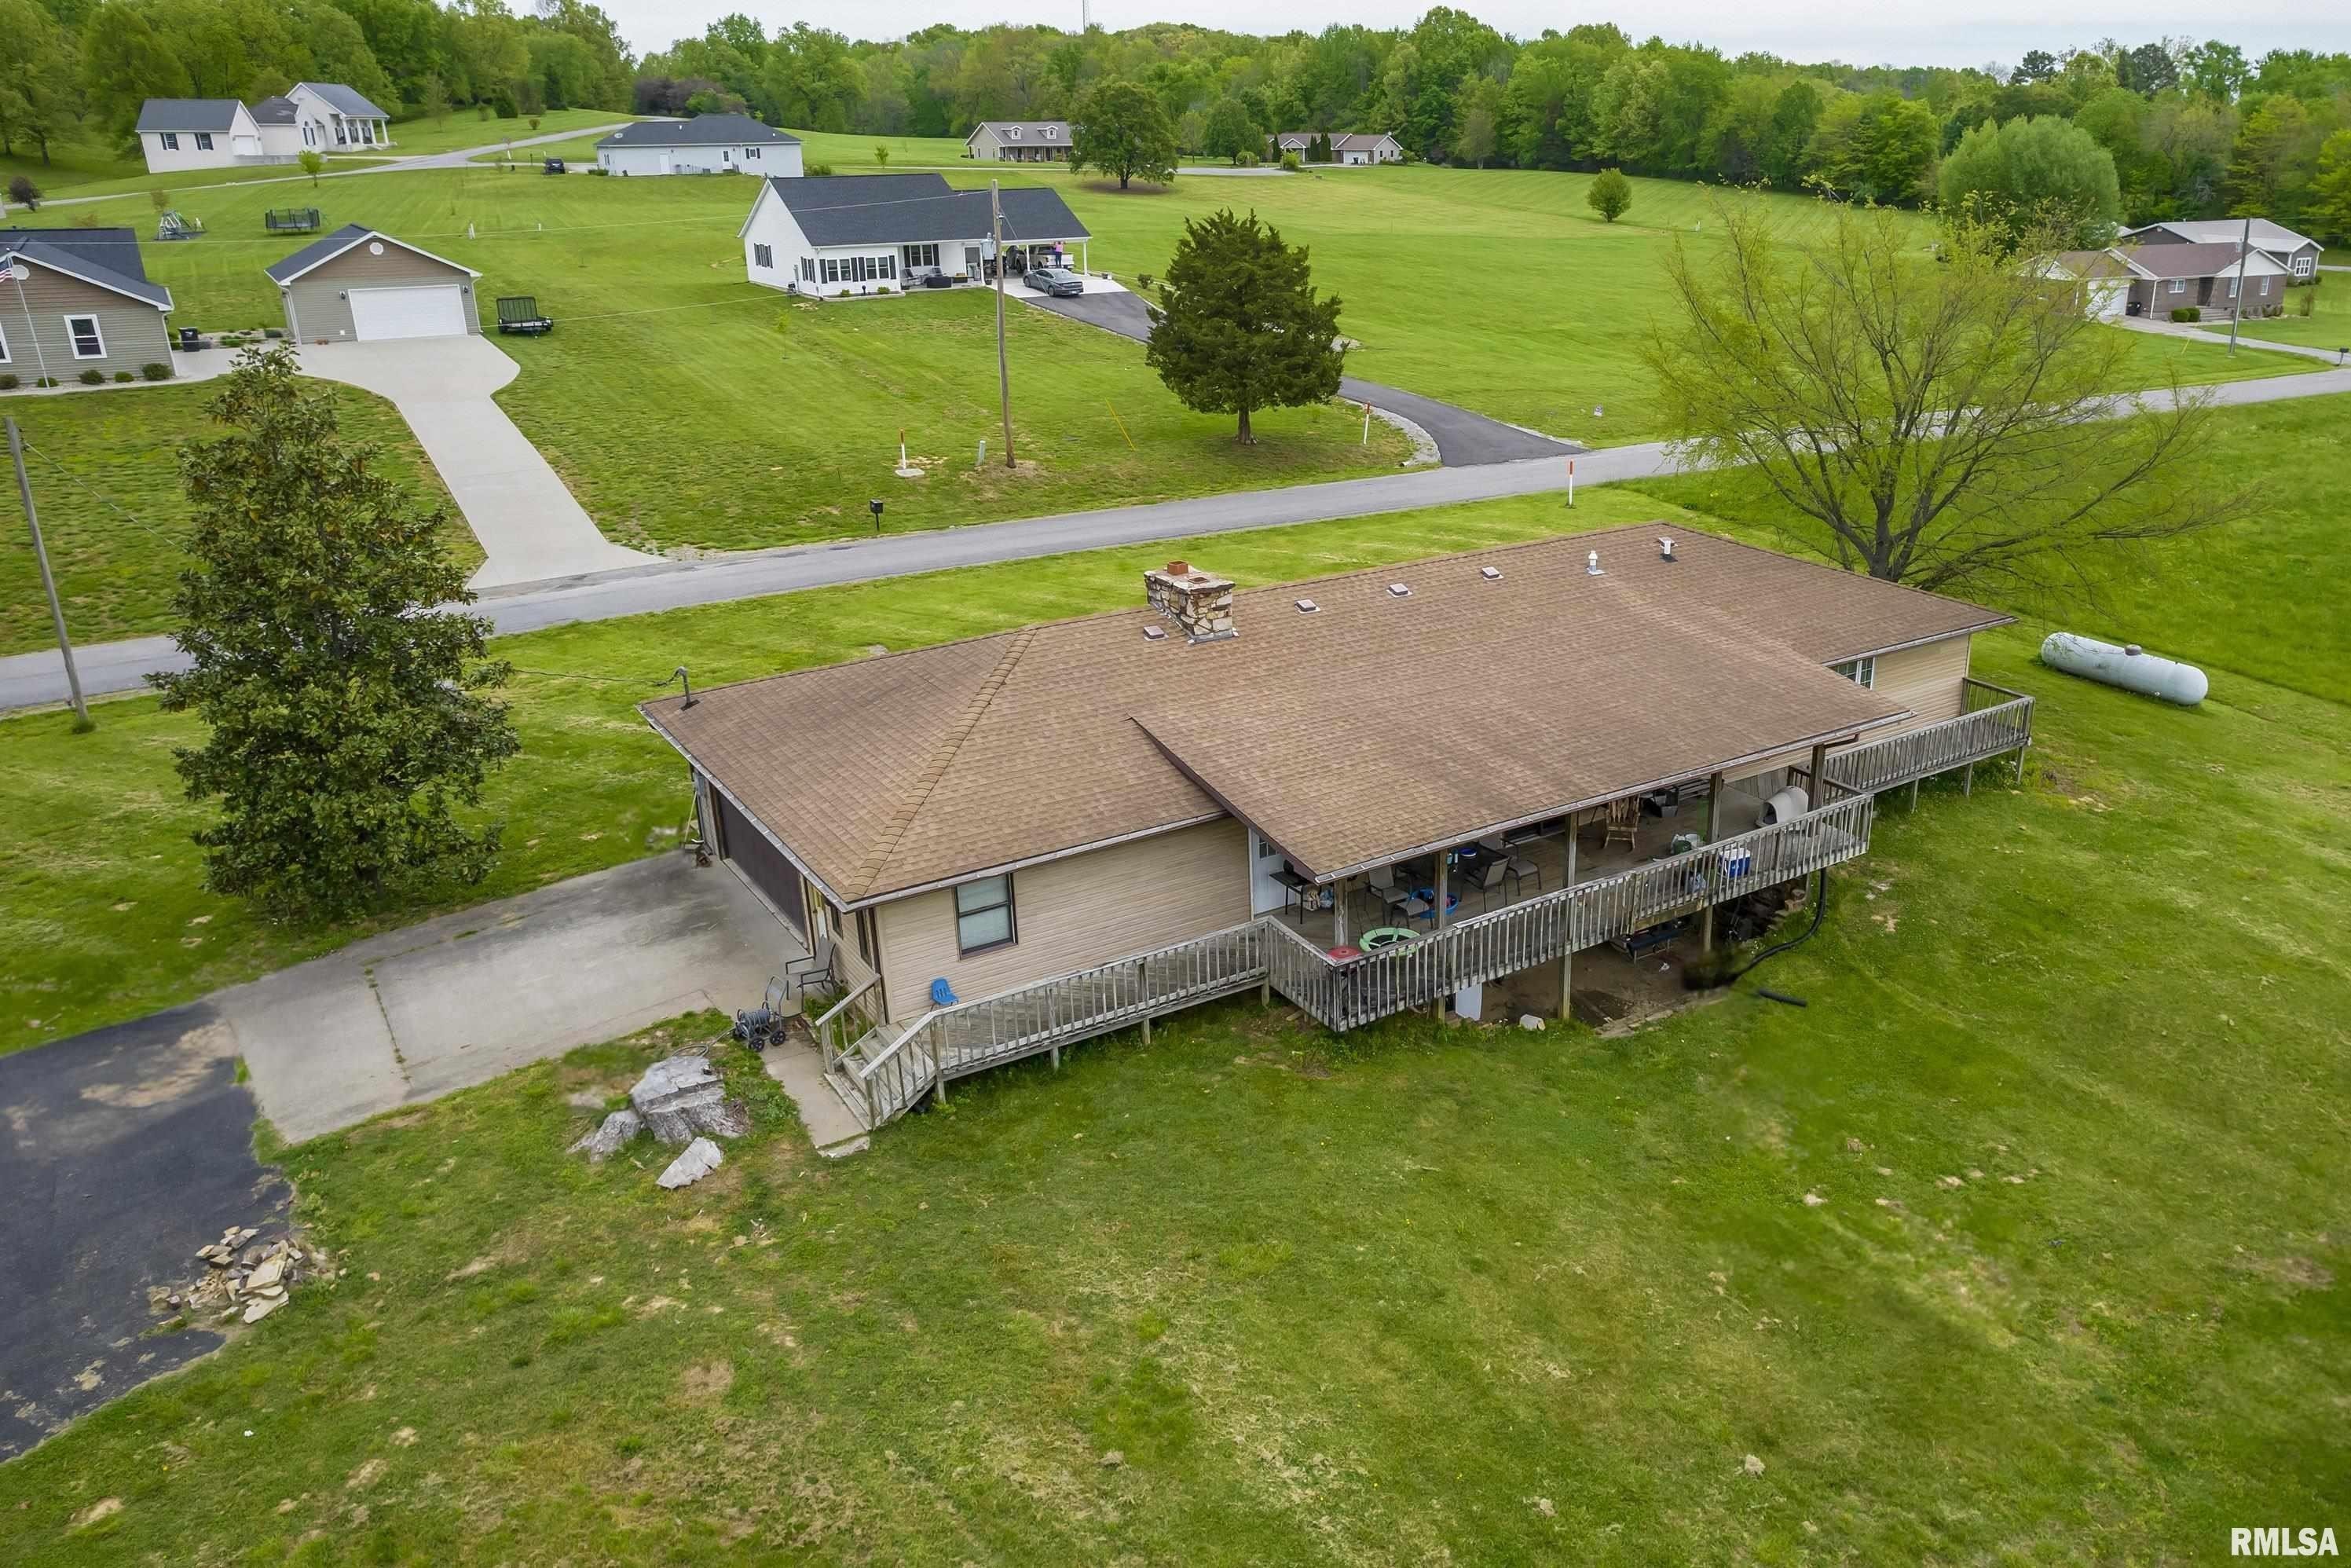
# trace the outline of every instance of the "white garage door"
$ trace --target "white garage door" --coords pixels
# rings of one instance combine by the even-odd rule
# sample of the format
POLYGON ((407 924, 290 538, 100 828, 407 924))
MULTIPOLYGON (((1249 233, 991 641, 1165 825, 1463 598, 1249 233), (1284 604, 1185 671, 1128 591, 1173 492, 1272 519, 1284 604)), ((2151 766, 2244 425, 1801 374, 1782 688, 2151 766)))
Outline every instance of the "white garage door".
POLYGON ((356 340, 366 340, 455 335, 465 333, 463 294, 457 285, 427 287, 351 289, 349 296, 356 340))

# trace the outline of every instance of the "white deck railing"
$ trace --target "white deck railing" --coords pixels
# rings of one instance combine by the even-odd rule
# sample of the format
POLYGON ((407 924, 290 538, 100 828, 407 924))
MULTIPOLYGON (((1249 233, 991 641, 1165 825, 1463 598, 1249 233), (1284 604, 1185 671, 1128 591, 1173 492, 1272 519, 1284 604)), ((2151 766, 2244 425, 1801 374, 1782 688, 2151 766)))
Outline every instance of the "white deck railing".
POLYGON ((1337 961, 1270 915, 1165 947, 926 1013, 901 1030, 883 1025, 838 1058, 843 1080, 872 1127, 887 1122, 952 1078, 1068 1045, 1183 1008, 1262 985, 1280 993, 1325 1027, 1341 1032, 1637 931, 1679 914, 1798 878, 1866 852, 1873 812, 1872 797, 1855 793, 1794 819, 1453 924, 1406 945, 1337 961))
POLYGON ((1958 716, 1830 753, 1825 767, 1829 780, 1849 789, 1873 794, 1966 765, 2024 748, 2030 745, 2034 698, 1970 678, 1964 682, 1965 700, 1970 708, 1958 716))

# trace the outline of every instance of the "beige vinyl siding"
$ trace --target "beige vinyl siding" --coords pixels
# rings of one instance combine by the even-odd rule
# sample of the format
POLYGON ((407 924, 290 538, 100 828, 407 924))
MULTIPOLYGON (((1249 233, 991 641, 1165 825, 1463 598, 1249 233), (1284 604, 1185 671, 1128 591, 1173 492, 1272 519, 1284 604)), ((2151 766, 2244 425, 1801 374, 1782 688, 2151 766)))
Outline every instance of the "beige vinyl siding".
POLYGON ((1240 924, 1249 919, 1248 856, 1244 830, 1237 821, 1223 820, 1034 865, 1012 873, 1017 941, 965 958, 958 954, 953 890, 942 889, 884 904, 874 911, 892 1019, 913 1019, 928 1009, 931 980, 945 977, 959 999, 969 1000, 1240 924))
POLYGON ((350 249, 280 289, 290 331, 297 330, 304 342, 351 340, 354 329, 346 292, 352 287, 429 287, 455 283, 464 287, 464 318, 468 334, 480 335, 481 326, 471 279, 463 269, 440 263, 384 240, 382 256, 371 255, 363 239, 350 249))
MULTIPOLYGON (((1956 716, 1962 711, 1963 681, 1969 671, 1971 637, 1963 634, 1876 656, 1872 690, 1914 711, 1914 717, 1868 730, 1865 738, 1875 739, 1956 716)), ((1725 775, 1727 783, 1739 783, 1791 768, 1802 770, 1809 767, 1810 747, 1794 748, 1744 766, 1725 775)))
POLYGON ((1877 656, 1874 690, 1912 710, 1915 717, 1871 733, 1873 738, 1958 716, 1962 710, 1963 682, 1969 671, 1971 638, 1964 634, 1877 656))
POLYGON ((110 378, 118 370, 137 372, 148 362, 172 363, 168 330, 162 312, 155 307, 28 262, 20 307, 17 283, 0 283, 0 330, 5 330, 9 361, 4 368, 29 387, 44 371, 63 384, 71 385, 84 370, 96 368, 110 378), (98 317, 105 355, 97 359, 75 359, 65 319, 68 315, 98 317))

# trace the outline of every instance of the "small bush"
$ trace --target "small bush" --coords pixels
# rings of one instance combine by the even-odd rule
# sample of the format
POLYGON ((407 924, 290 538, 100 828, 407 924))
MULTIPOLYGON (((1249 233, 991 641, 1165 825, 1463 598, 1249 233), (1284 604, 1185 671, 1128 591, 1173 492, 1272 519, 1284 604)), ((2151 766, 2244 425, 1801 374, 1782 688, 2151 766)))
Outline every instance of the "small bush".
POLYGON ((835 172, 831 163, 821 162, 806 164, 805 174, 810 177, 830 177, 835 172))
POLYGON ((242 334, 226 334, 218 339, 218 346, 225 348, 240 348, 246 345, 247 339, 242 334))
POLYGON ((93 366, 81 371, 78 379, 84 384, 90 385, 103 384, 107 379, 104 371, 93 366))
POLYGON ((597 176, 609 176, 611 171, 603 166, 592 166, 587 171, 590 174, 597 176))
POLYGON ((173 372, 170 363, 157 361, 145 363, 141 368, 141 373, 145 379, 151 382, 159 382, 172 379, 173 372))
POLYGON ((1150 290, 1154 286, 1154 275, 1147 272, 1136 274, 1136 280, 1139 287, 1144 290, 1150 290))
POLYGON ((39 388, 49 389, 57 387, 59 383, 56 377, 43 376, 36 379, 35 385, 39 388))
POLYGON ((0 391, 15 390, 21 385, 20 380, 15 373, 0 373, 0 391))
POLYGON ((1286 172, 1300 172, 1302 168, 1302 162, 1296 151, 1283 152, 1280 159, 1280 166, 1286 172))
POLYGON ((2172 309, 2169 314, 2169 319, 2175 323, 2193 323, 2200 320, 2200 310, 2196 307, 2179 307, 2172 309))
POLYGON ((2299 294, 2295 299, 2295 312, 2299 317, 2307 318, 2312 315, 2315 296, 2312 293, 2305 291, 2299 294))
POLYGON ((1237 155, 1236 162, 1238 166, 1245 168, 1258 167, 1261 162, 1259 155, 1253 152, 1244 150, 1237 155))
POLYGON ((880 284, 875 287, 873 292, 878 295, 889 295, 894 291, 889 284, 880 284))
POLYGON ((134 382, 138 377, 131 371, 126 369, 117 371, 112 377, 113 381, 118 383, 126 383, 134 382))
POLYGON ((9 202, 37 210, 42 193, 30 177, 20 173, 10 179, 7 183, 6 193, 9 202))

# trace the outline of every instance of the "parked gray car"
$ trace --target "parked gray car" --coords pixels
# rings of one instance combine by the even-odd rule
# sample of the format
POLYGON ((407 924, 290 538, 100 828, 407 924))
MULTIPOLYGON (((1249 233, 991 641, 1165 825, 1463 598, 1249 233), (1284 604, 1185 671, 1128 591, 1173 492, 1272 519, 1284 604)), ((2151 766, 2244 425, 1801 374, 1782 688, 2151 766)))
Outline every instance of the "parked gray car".
POLYGON ((1031 267, 1025 276, 1029 288, 1057 297, 1071 297, 1083 294, 1082 277, 1074 271, 1062 267, 1031 267))

